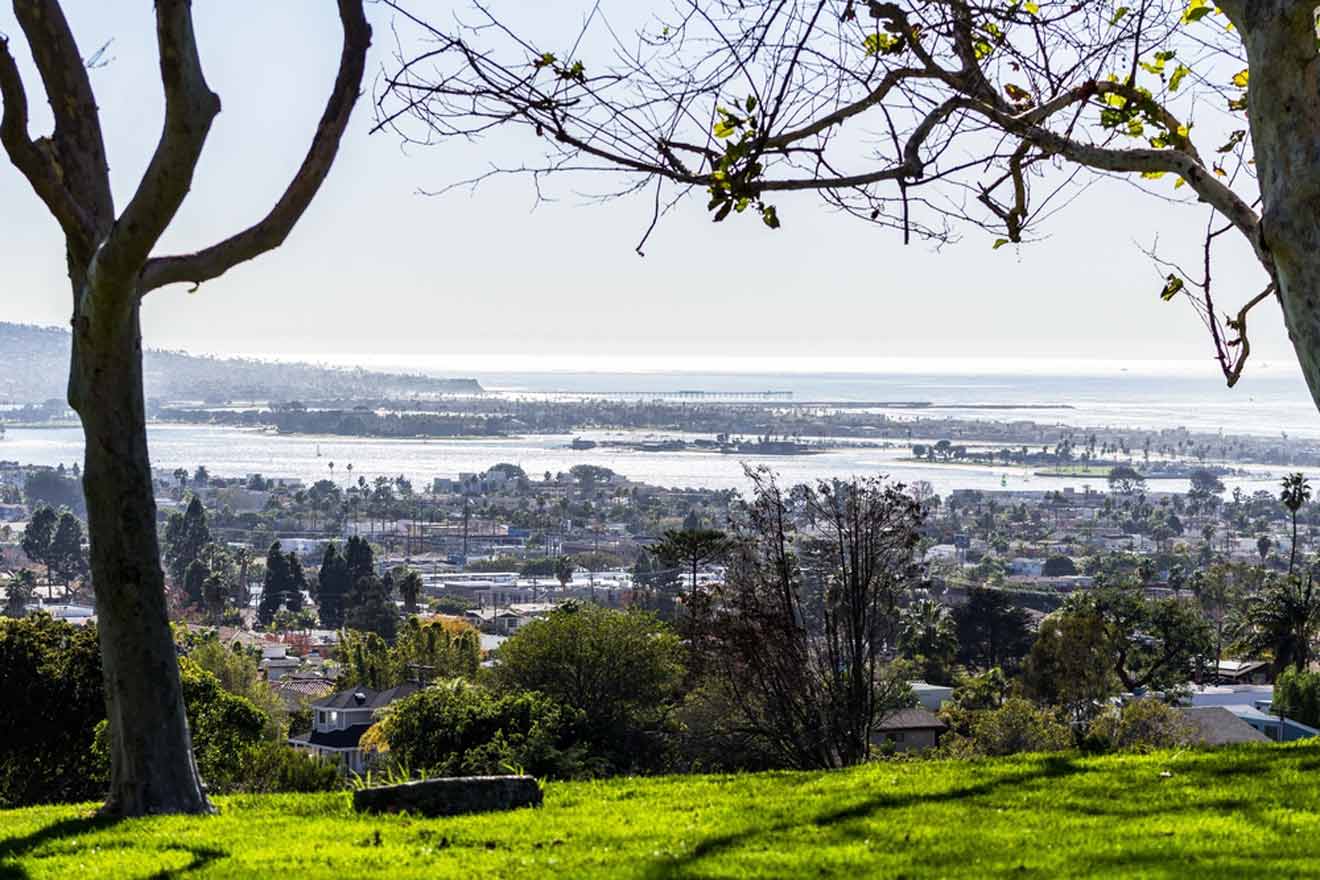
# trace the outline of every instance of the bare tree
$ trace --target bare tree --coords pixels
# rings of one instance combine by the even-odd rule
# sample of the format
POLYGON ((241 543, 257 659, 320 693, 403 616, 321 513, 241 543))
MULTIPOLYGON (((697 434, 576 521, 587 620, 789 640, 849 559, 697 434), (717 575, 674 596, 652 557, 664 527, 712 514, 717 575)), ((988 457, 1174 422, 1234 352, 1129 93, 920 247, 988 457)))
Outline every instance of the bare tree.
POLYGON ((27 92, 7 39, 0 38, 0 144, 63 229, 72 294, 73 345, 68 396, 83 425, 86 447, 83 480, 89 514, 91 557, 111 738, 111 785, 105 812, 118 815, 209 811, 192 754, 173 642, 167 618, 146 434, 141 355, 140 306, 145 294, 180 281, 197 285, 282 244, 327 176, 360 90, 371 33, 360 0, 338 0, 344 40, 337 78, 305 159, 274 207, 256 225, 190 255, 151 256, 186 195, 220 101, 204 80, 188 0, 155 0, 155 15, 165 107, 164 132, 131 201, 118 213, 113 203, 103 137, 89 73, 58 0, 14 0, 14 12, 30 49, 55 118, 53 134, 33 140, 29 133, 27 92))
POLYGON ((694 644, 707 655, 701 665, 715 672, 729 692, 736 725, 756 739, 776 763, 805 768, 846 766, 866 760, 877 723, 905 702, 908 688, 889 665, 897 633, 897 603, 903 592, 920 583, 920 570, 914 559, 921 516, 919 505, 899 487, 874 479, 818 483, 784 492, 767 471, 748 471, 754 483, 754 497, 734 520, 733 543, 724 584, 716 586, 694 622, 694 644))
POLYGON ((380 90, 377 123, 418 144, 483 135, 501 126, 528 129, 546 145, 544 162, 491 170, 543 174, 581 169, 622 171, 632 179, 615 194, 652 193, 656 219, 686 191, 704 191, 716 222, 751 209, 773 228, 781 222, 774 195, 803 190, 875 224, 944 241, 966 222, 990 232, 994 247, 1025 242, 1085 184, 1106 177, 1128 181, 1167 201, 1208 206, 1204 240, 1192 268, 1183 268, 1153 250, 1167 300, 1185 295, 1205 323, 1227 383, 1236 384, 1249 357, 1248 312, 1276 295, 1314 398, 1320 399, 1320 202, 1310 195, 1320 177, 1320 114, 1314 110, 1315 4, 1273 0, 1015 1, 987 4, 948 0, 677 0, 631 38, 612 27, 597 2, 572 45, 544 46, 478 4, 466 20, 440 26, 408 11, 405 0, 386 0, 415 31, 380 90), (1238 233, 1263 270, 1262 291, 1231 310, 1217 305, 1212 289, 1212 260, 1224 235, 1238 233))

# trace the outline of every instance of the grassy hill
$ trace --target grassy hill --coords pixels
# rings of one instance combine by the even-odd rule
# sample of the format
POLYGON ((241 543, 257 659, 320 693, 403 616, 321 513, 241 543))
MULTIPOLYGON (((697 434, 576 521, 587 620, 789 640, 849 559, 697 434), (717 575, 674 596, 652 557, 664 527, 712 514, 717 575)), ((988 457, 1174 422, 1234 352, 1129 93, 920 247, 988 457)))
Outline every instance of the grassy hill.
POLYGON ((1098 758, 1028 756, 975 763, 951 762, 879 763, 847 772, 656 778, 549 784, 542 809, 437 820, 354 814, 347 794, 220 798, 218 817, 143 819, 108 825, 92 818, 88 806, 33 808, 0 814, 0 878, 129 877, 447 878, 564 877, 694 878, 1084 876, 1219 877, 1312 875, 1320 863, 1320 745, 1297 744, 1098 758))
MULTIPOLYGON (((143 354, 147 398, 161 402, 181 400, 210 402, 336 398, 360 398, 479 392, 480 385, 473 379, 448 379, 350 369, 339 369, 310 364, 275 362, 244 358, 219 358, 150 349, 143 354)), ((10 366, 22 365, 23 369, 0 370, 0 402, 30 403, 65 397, 71 344, 69 330, 0 322, 0 357, 10 366)))

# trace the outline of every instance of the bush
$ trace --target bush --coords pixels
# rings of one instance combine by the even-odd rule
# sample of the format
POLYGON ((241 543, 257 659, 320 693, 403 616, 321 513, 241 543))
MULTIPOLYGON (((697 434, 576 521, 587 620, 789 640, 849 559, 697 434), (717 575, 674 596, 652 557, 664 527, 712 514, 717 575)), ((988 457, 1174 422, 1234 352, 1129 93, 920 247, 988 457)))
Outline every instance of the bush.
POLYGON ((305 793, 335 790, 343 784, 336 764, 303 753, 279 742, 261 742, 248 750, 243 759, 240 779, 236 780, 237 787, 246 793, 305 793))
POLYGON ((586 748, 580 742, 585 715, 539 693, 525 692, 497 696, 460 678, 437 683, 394 704, 367 736, 365 741, 381 743, 387 761, 428 775, 453 776, 501 774, 519 770, 539 777, 564 778, 594 775, 586 762, 586 748))
POLYGON ((1101 750, 1147 751, 1190 745, 1196 741, 1196 728, 1187 716, 1174 707, 1154 698, 1147 697, 1130 701, 1121 707, 1111 707, 1095 718, 1087 729, 1088 746, 1101 750))
POLYGON ((1003 756, 1026 752, 1045 752, 1066 750, 1072 747, 1072 735, 1069 727, 1058 719, 1052 710, 1038 707, 1026 699, 1015 697, 1005 700, 1000 707, 976 713, 970 723, 971 733, 969 737, 950 737, 944 748, 946 752, 963 755, 1003 756))
POLYGON ((0 618, 0 691, 6 706, 0 710, 0 809, 43 803, 90 800, 104 794, 104 787, 96 778, 91 746, 97 722, 104 717, 105 709, 98 641, 95 627, 76 627, 43 614, 21 619, 0 618))

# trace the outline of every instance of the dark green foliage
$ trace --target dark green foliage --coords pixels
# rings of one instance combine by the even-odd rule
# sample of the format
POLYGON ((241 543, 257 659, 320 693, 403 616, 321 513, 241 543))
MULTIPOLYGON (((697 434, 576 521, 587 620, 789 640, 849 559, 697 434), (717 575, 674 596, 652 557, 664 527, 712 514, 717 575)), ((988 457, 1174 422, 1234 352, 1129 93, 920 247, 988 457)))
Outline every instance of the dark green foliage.
POLYGON ((163 553, 168 570, 175 584, 183 584, 190 564, 202 557, 205 549, 212 541, 205 509, 198 497, 193 496, 183 513, 173 512, 167 520, 163 541, 163 553))
POLYGON ((1246 640, 1255 650, 1272 652, 1274 670, 1277 676, 1289 667, 1308 668, 1312 655, 1311 644, 1320 621, 1320 590, 1316 590, 1312 576, 1304 579, 1291 575, 1272 575, 1266 581, 1263 588, 1248 600, 1246 616, 1249 627, 1246 640))
POLYGON ((195 559, 186 568, 182 584, 190 605, 199 606, 206 604, 206 582, 211 576, 210 570, 204 561, 200 559, 195 559))
POLYGON ((49 506, 41 505, 34 510, 25 529, 21 542, 22 551, 33 561, 47 566, 50 571, 51 546, 59 517, 58 513, 49 506))
POLYGON ((1072 559, 1066 556, 1052 556, 1046 560, 1041 571, 1045 577, 1056 577, 1073 576, 1077 574, 1077 568, 1072 559))
POLYGON ((72 580, 85 575, 88 570, 88 561, 83 546, 83 531, 82 524, 74 514, 66 510, 61 513, 50 541, 47 563, 66 585, 72 580))
POLYGON ((653 743, 648 747, 648 732, 655 730, 674 697, 684 673, 682 647, 676 635, 652 615, 638 611, 620 612, 589 604, 566 603, 546 617, 525 625, 499 649, 499 662, 495 670, 498 687, 505 694, 536 690, 586 714, 586 734, 595 754, 607 759, 618 769, 653 766, 658 759, 653 743))
POLYGON ((1298 670, 1294 667, 1288 667, 1277 677, 1274 687, 1273 701, 1270 710, 1272 714, 1281 715, 1314 727, 1320 727, 1320 672, 1298 670))
POLYGON ((271 625, 282 608, 296 614, 302 609, 303 593, 307 586, 305 575, 299 560, 294 553, 283 554, 280 542, 276 541, 271 546, 267 556, 265 578, 257 618, 265 627, 271 625))
POLYGON ((200 774, 212 791, 232 790, 241 786, 247 753, 261 741, 268 717, 250 701, 224 690, 215 676, 193 663, 187 658, 181 658, 180 663, 185 704, 189 717, 193 748, 200 774))
POLYGON ((393 641, 397 630, 399 614, 392 598, 393 583, 391 576, 387 574, 385 578, 369 575, 358 580, 351 595, 351 603, 345 615, 345 628, 378 634, 387 641, 393 641))
POLYGON ((959 662, 982 669, 997 667, 1008 669, 1015 669, 1031 648, 1032 635, 1026 611, 1015 605, 1006 592, 991 588, 973 588, 968 592, 967 601, 954 609, 959 662))
POLYGON ((343 626, 346 603, 351 591, 347 561, 340 551, 338 545, 332 542, 326 548, 318 575, 318 592, 319 614, 322 626, 329 629, 337 629, 343 626))
POLYGON ((26 606, 34 601, 36 592, 36 582, 34 574, 29 570, 21 570, 13 574, 7 587, 6 604, 0 612, 9 617, 16 618, 26 616, 26 606))
POLYGON ((394 575, 394 581, 404 605, 405 614, 415 614, 418 609, 418 599, 422 591, 423 583, 421 573, 414 569, 396 569, 394 575))
POLYGON ((249 749, 243 759, 241 790, 253 793, 272 793, 276 792, 307 793, 337 790, 343 783, 338 768, 334 763, 307 755, 281 742, 264 741, 249 749))
POLYGON ((90 746, 96 726, 105 713, 99 649, 95 627, 76 627, 40 614, 20 620, 0 618, 0 691, 5 705, 0 711, 0 808, 47 802, 92 800, 103 795, 103 786, 96 780, 90 746))
POLYGON ((411 616, 403 623, 392 646, 376 633, 347 629, 342 632, 339 653, 345 664, 337 684, 342 688, 360 684, 376 689, 386 689, 410 680, 433 680, 475 676, 480 660, 479 634, 471 626, 460 621, 431 620, 424 622, 411 616))
POLYGON ((539 693, 521 692, 496 695, 461 679, 437 683, 393 705, 380 727, 389 745, 391 759, 415 771, 435 775, 491 775, 522 771, 542 778, 568 778, 584 775, 586 751, 579 738, 587 716, 539 693))
POLYGON ((79 480, 65 476, 62 468, 55 470, 39 470, 30 474, 25 481, 24 494, 30 504, 43 504, 56 509, 63 507, 78 512, 86 512, 86 506, 81 484, 79 480))
POLYGON ((666 568, 679 568, 691 578, 690 585, 695 590, 697 574, 700 567, 723 560, 731 549, 731 542, 723 531, 712 529, 688 528, 681 530, 667 530, 660 542, 646 549, 666 568))

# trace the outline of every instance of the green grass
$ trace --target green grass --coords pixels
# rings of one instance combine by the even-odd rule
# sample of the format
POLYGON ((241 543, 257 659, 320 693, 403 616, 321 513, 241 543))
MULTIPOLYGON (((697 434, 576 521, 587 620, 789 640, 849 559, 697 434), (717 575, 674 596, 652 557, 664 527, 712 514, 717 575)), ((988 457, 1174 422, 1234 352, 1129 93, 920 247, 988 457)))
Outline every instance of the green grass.
POLYGON ((547 785, 544 808, 439 820, 353 814, 347 794, 218 798, 219 816, 172 817, 105 823, 92 818, 90 806, 43 807, 0 813, 0 878, 189 877, 357 878, 376 874, 393 878, 616 877, 1058 877, 1062 876, 1277 877, 1315 874, 1320 865, 1320 745, 1299 744, 1116 757, 1029 756, 976 763, 948 762, 879 763, 847 772, 655 778, 547 785))

